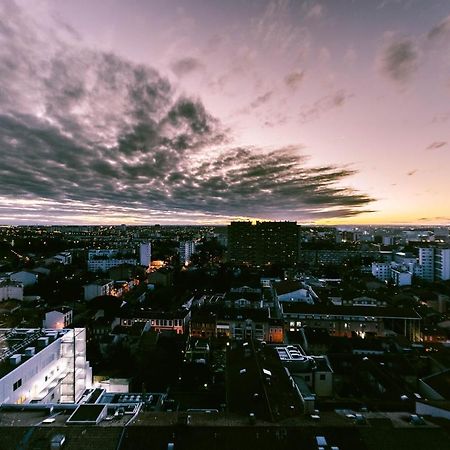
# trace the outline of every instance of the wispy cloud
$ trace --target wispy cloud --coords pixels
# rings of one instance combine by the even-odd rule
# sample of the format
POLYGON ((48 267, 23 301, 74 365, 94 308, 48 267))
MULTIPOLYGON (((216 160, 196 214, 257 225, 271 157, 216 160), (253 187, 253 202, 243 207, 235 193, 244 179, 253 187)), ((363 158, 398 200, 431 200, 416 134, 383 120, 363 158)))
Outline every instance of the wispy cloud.
POLYGON ((427 150, 433 150, 441 148, 446 146, 447 144, 447 142, 445 141, 435 141, 426 147, 427 150))
POLYGON ((344 90, 339 90, 331 94, 320 98, 312 105, 303 109, 300 113, 299 120, 300 118, 300 123, 306 123, 320 118, 324 114, 331 110, 339 108, 343 106, 349 99, 353 97, 353 94, 349 93, 344 90))

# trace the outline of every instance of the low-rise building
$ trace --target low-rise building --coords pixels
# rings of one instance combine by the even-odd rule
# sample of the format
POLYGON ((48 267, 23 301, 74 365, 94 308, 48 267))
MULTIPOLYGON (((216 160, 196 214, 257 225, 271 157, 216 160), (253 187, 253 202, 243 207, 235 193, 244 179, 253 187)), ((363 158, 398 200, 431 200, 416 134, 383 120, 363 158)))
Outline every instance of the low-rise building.
POLYGON ((290 331, 298 331, 305 326, 327 330, 333 336, 346 336, 350 337, 354 334, 363 337, 367 334, 379 336, 385 336, 387 332, 401 334, 407 337, 412 341, 420 341, 420 324, 421 318, 413 309, 403 308, 368 306, 310 305, 302 303, 285 303, 281 306, 286 328, 290 331))
POLYGON ((111 280, 98 280, 94 282, 83 286, 84 290, 84 300, 90 300, 96 297, 101 296, 111 295, 111 293, 114 287, 114 282, 111 280))
POLYGON ((50 329, 62 329, 66 328, 72 324, 73 320, 73 310, 70 308, 64 306, 48 312, 47 312, 43 321, 43 328, 50 329))
POLYGON ((23 300, 23 296, 24 288, 22 283, 15 282, 7 280, 3 280, 5 281, 0 282, 0 301, 8 300, 10 299, 23 300))
POLYGON ((140 323, 148 323, 151 330, 158 332, 169 331, 173 331, 177 334, 182 334, 188 331, 188 327, 191 314, 189 310, 181 309, 176 311, 170 312, 155 311, 143 310, 129 313, 120 317, 120 325, 126 327, 130 327, 140 323))
POLYGON ((38 274, 33 272, 25 271, 20 271, 18 272, 12 273, 10 276, 10 280, 18 283, 22 283, 24 287, 31 286, 37 283, 38 281, 38 274))

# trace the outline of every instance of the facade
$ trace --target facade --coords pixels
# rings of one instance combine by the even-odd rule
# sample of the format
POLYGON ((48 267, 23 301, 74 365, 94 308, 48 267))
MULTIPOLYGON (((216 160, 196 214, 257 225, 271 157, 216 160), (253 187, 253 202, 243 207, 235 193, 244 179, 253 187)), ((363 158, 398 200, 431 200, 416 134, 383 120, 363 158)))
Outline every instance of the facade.
POLYGON ((419 248, 419 266, 415 274, 426 281, 432 282, 436 280, 441 280, 443 281, 450 280, 450 248, 441 248, 428 247, 424 248, 419 248))
POLYGON ((90 300, 96 297, 101 296, 106 296, 111 294, 114 288, 114 281, 110 280, 98 280, 98 281, 83 286, 84 290, 84 300, 90 300))
POLYGON ((220 337, 225 337, 231 339, 254 339, 267 342, 276 343, 282 343, 284 338, 284 332, 283 321, 280 319, 270 318, 268 309, 251 309, 234 308, 232 309, 225 309, 215 313, 204 311, 194 314, 190 323, 190 336, 199 338, 220 337))
POLYGON ((151 243, 149 242, 147 243, 141 243, 140 246, 139 250, 140 256, 140 265, 145 267, 149 267, 151 263, 151 243))
POLYGON ((450 280, 450 248, 443 249, 437 248, 435 251, 435 261, 434 259, 435 267, 435 278, 438 280, 450 280))
POLYGON ((256 265, 278 264, 287 265, 295 264, 298 260, 299 230, 296 222, 258 222, 254 225, 250 222, 232 222, 228 227, 228 256, 230 261, 238 263, 256 265))
POLYGON ((372 265, 372 274, 373 276, 381 281, 385 282, 390 280, 391 278, 391 264, 387 262, 373 262, 372 265))
POLYGON ((137 323, 147 323, 150 325, 150 329, 157 332, 168 331, 172 331, 178 334, 182 334, 187 331, 191 313, 187 310, 178 310, 180 311, 169 312, 147 311, 142 311, 140 314, 128 317, 120 317, 120 325, 126 327, 130 327, 137 323))
POLYGON ((48 329, 62 329, 66 328, 72 324, 73 318, 73 309, 65 307, 62 307, 57 309, 47 312, 43 321, 43 328, 48 329))
POLYGON ((187 265, 189 264, 191 260, 191 256, 195 253, 196 249, 196 245, 195 241, 181 241, 179 247, 179 253, 180 261, 183 265, 187 265))
POLYGON ((412 283, 412 274, 410 271, 403 269, 400 267, 394 268, 394 266, 391 270, 391 279, 394 285, 399 286, 410 286, 412 283))
POLYGON ((78 401, 86 389, 90 387, 92 378, 92 371, 86 358, 86 330, 77 328, 73 330, 10 329, 0 330, 0 340, 2 344, 0 356, 0 403, 21 404, 32 403, 74 403, 78 401))
POLYGON ((421 278, 426 281, 433 282, 434 280, 434 248, 419 248, 419 264, 422 269, 422 274, 421 278))
POLYGON ((8 300, 10 299, 23 300, 23 293, 24 289, 22 283, 14 282, 7 280, 0 282, 0 301, 8 300))

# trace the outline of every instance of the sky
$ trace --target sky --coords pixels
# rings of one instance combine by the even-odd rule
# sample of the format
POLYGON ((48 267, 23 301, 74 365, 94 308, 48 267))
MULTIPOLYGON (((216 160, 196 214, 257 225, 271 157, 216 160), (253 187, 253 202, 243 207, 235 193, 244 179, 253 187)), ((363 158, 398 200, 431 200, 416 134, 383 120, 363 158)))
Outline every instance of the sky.
POLYGON ((191 0, 1 0, 0 5, 0 224, 223 224, 235 219, 288 220, 314 224, 450 224, 450 0, 191 0))

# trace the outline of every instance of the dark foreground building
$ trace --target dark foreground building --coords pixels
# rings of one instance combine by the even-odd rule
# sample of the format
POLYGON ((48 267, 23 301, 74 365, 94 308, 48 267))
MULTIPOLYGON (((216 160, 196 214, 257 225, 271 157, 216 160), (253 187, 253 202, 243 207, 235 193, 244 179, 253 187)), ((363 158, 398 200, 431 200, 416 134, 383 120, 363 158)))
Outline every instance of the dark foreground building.
MULTIPOLYGON (((263 450, 337 448, 341 450, 446 450, 450 449, 450 437, 445 425, 437 421, 423 420, 416 425, 407 413, 365 413, 363 420, 355 420, 353 414, 321 413, 319 418, 298 417, 275 424, 214 412, 171 413, 133 412, 97 418, 95 414, 90 413, 71 422, 70 417, 74 415, 74 410, 65 410, 60 406, 51 412, 49 408, 1 409, 0 436, 0 449, 15 449, 114 450, 241 450, 253 448, 263 450)), ((99 405, 91 405, 100 410, 99 405)))
POLYGON ((232 222, 228 227, 228 256, 230 261, 237 263, 255 265, 277 264, 284 265, 292 265, 296 263, 298 259, 298 244, 299 228, 296 222, 258 222, 254 225, 250 222, 232 222))

